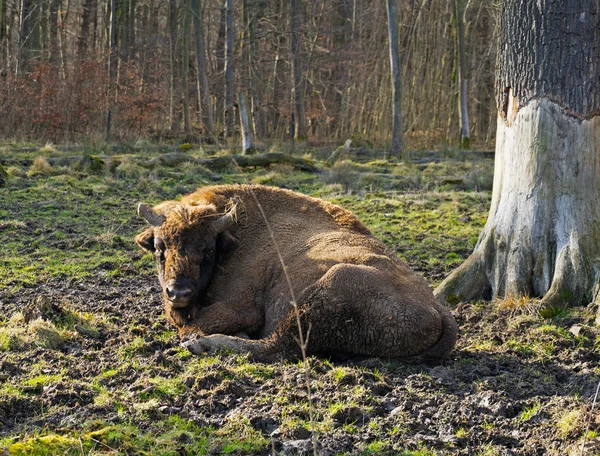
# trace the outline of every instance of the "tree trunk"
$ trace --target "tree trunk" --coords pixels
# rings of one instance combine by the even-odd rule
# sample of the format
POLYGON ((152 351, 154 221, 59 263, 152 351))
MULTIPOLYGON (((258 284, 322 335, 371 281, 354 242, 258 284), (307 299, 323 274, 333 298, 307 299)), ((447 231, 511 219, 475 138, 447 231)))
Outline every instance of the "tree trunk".
POLYGON ((188 80, 189 80, 189 43, 190 16, 191 4, 190 0, 184 0, 183 5, 184 10, 183 21, 182 53, 181 82, 182 80, 181 102, 183 111, 184 125, 184 130, 186 135, 191 135, 191 124, 189 102, 188 100, 189 96, 188 80))
POLYGON ((301 19, 299 0, 291 0, 290 25, 292 61, 293 71, 293 90, 295 110, 295 119, 296 125, 295 134, 295 138, 303 140, 306 136, 306 120, 305 111, 304 88, 304 81, 302 71, 302 64, 299 31, 301 19))
POLYGON ((240 117, 240 122, 242 133, 242 155, 254 154, 255 150, 252 139, 252 132, 250 128, 250 124, 248 116, 248 111, 246 97, 243 92, 238 92, 238 105, 240 117))
POLYGON ((212 106, 210 100, 210 91, 206 66, 206 54, 204 42, 204 37, 201 18, 201 13, 200 0, 192 0, 193 17, 194 25, 196 49, 197 69, 197 82, 199 93, 199 106, 203 121, 207 131, 210 136, 214 136, 214 122, 212 106))
POLYGON ((465 50, 465 23, 464 19, 466 10, 463 6, 463 0, 454 0, 454 13, 456 24, 457 61, 458 65, 457 71, 458 77, 458 90, 459 122, 459 148, 464 149, 470 149, 470 142, 469 121, 467 105, 467 81, 465 50))
POLYGON ((61 7, 62 1, 60 0, 51 0, 49 11, 49 58, 51 63, 55 63, 59 60, 58 57, 59 40, 58 19, 58 14, 61 7))
POLYGON ((84 0, 83 7, 82 23, 79 37, 78 38, 78 56, 80 60, 86 57, 87 50, 88 46, 88 39, 91 21, 92 21, 92 14, 96 15, 95 14, 95 9, 96 5, 94 0, 84 0))
POLYGON ((18 67, 19 71, 24 71, 28 69, 30 65, 30 61, 34 56, 35 51, 39 50, 39 41, 36 40, 36 35, 39 37, 37 29, 39 27, 37 11, 39 7, 34 0, 21 0, 21 12, 18 49, 18 67))
POLYGON ((117 47, 118 39, 118 35, 116 14, 116 10, 117 0, 110 0, 110 15, 109 48, 109 85, 113 85, 116 79, 118 62, 118 51, 117 47))
POLYGON ((177 41, 178 37, 177 28, 177 9, 176 0, 169 0, 169 11, 168 15, 169 23, 170 48, 171 66, 170 95, 170 117, 171 123, 170 130, 173 132, 177 132, 180 127, 180 111, 179 106, 181 98, 180 80, 179 76, 180 68, 178 67, 177 48, 177 41))
POLYGON ((496 84, 498 108, 495 172, 492 201, 487 223, 471 256, 438 287, 436 294, 440 301, 511 296, 541 297, 544 306, 577 305, 600 301, 600 185, 600 57, 600 17, 595 0, 572 0, 557 2, 506 1, 500 18, 496 84))
POLYGON ((224 108, 225 130, 225 137, 230 137, 233 135, 234 123, 233 109, 234 99, 233 64, 233 47, 234 43, 233 20, 233 0, 225 0, 225 103, 224 108))
POLYGON ((127 29, 127 53, 128 59, 136 59, 136 47, 135 43, 136 39, 136 6, 137 0, 128 0, 129 8, 126 25, 127 29))
POLYGON ((248 76, 248 88, 251 104, 251 122, 253 126, 254 133, 256 137, 260 137, 264 134, 263 130, 262 113, 260 109, 260 102, 258 90, 258 79, 256 73, 255 63, 256 59, 255 38, 255 29, 258 15, 257 12, 257 7, 254 0, 246 0, 244 4, 246 8, 247 34, 245 42, 247 46, 248 76))
POLYGON ((225 65, 225 34, 226 12, 226 7, 224 2, 223 2, 220 9, 220 16, 218 33, 216 43, 216 74, 219 75, 219 81, 216 99, 215 113, 216 123, 222 125, 226 124, 224 116, 225 112, 224 82, 223 78, 225 65))
MULTIPOLYGON (((270 115, 271 124, 270 135, 275 135, 279 128, 281 114, 280 111, 280 90, 281 56, 280 54, 284 46, 284 33, 278 33, 274 41, 275 51, 274 49, 275 55, 273 62, 272 85, 271 116, 270 115)), ((284 0, 277 0, 277 8, 278 24, 281 30, 285 30, 284 0)))
POLYGON ((6 52, 5 53, 7 38, 7 23, 6 19, 7 9, 7 0, 0 0, 0 69, 5 71, 8 66, 8 56, 6 52))
POLYGON ((401 103, 401 87, 398 44, 395 9, 395 0, 387 0, 388 30, 388 35, 392 84, 393 111, 392 118, 392 139, 390 152, 390 156, 400 158, 403 154, 403 142, 402 137, 403 133, 401 103))

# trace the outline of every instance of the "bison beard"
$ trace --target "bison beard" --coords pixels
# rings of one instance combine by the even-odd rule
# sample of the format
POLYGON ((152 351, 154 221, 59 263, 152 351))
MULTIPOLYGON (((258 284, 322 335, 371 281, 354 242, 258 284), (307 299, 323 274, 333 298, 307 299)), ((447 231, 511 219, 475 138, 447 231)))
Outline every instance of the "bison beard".
POLYGON ((311 327, 307 350, 308 354, 388 357, 410 362, 435 362, 445 359, 453 350, 457 336, 457 325, 447 309, 437 303, 427 283, 392 253, 351 213, 335 205, 286 190, 261 186, 232 185, 202 188, 176 202, 166 201, 152 208, 141 203, 137 212, 152 225, 135 239, 141 247, 156 254, 166 315, 182 337, 196 337, 183 343, 193 352, 224 351, 248 353, 258 361, 271 361, 301 357, 301 351, 295 336, 298 330, 291 292, 264 218, 268 221, 291 279, 303 329, 311 327), (250 338, 236 336, 249 334, 250 338))

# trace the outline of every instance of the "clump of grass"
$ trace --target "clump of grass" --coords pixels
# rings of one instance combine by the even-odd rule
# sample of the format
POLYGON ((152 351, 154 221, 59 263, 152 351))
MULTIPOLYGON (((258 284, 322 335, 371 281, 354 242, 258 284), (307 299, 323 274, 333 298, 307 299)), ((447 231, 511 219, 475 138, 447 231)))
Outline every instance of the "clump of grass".
POLYGON ((32 177, 37 176, 48 176, 56 173, 56 169, 52 167, 44 157, 38 155, 34 160, 28 171, 28 176, 32 177))
POLYGON ((146 169, 137 164, 135 161, 128 157, 123 157, 120 164, 115 168, 115 176, 119 178, 127 178, 125 179, 134 178, 138 178, 147 173, 146 169))
POLYGON ((580 426, 580 419, 582 414, 579 409, 574 409, 556 416, 556 427, 560 436, 564 438, 574 433, 580 426))
POLYGON ((476 163, 467 173, 465 181, 467 189, 478 191, 488 191, 492 190, 493 184, 493 167, 486 163, 476 163))
POLYGON ((47 142, 44 146, 39 149, 39 152, 47 155, 54 154, 58 153, 58 151, 51 142, 47 142))
POLYGON ((568 315, 570 311, 570 309, 564 307, 558 306, 545 306, 539 308, 538 312, 539 316, 545 319, 552 319, 550 320, 560 319, 568 315))
POLYGON ((51 349, 60 349, 64 343, 65 339, 52 322, 39 318, 29 322, 28 327, 28 331, 31 337, 31 342, 44 348, 51 349))
POLYGON ((274 165, 267 171, 263 171, 256 174, 251 181, 253 183, 265 185, 270 185, 281 186, 286 185, 289 180, 289 175, 293 172, 293 168, 288 165, 274 165))
POLYGON ((540 300, 531 298, 527 296, 515 296, 509 295, 504 298, 494 300, 494 305, 495 309, 501 312, 510 312, 513 316, 522 315, 532 315, 537 316, 540 308, 540 300))
POLYGON ((541 404, 539 400, 534 402, 531 406, 524 409, 523 409, 519 415, 519 421, 528 421, 538 414, 541 408, 541 404))
POLYGON ((346 189, 354 186, 360 177, 359 167, 347 160, 339 161, 334 164, 329 172, 324 175, 323 180, 326 184, 340 184, 346 189))
POLYGON ((9 324, 0 328, 0 351, 18 351, 24 348, 27 344, 26 340, 26 336, 24 327, 14 326, 10 321, 9 324))
POLYGON ((375 173, 368 171, 372 168, 366 165, 362 166, 348 160, 343 160, 335 163, 329 172, 323 175, 322 180, 327 184, 340 184, 344 189, 349 190, 356 191, 364 189, 373 190, 383 186, 383 179, 375 173))
POLYGON ((61 307, 53 306, 49 299, 44 297, 40 297, 19 312, 13 314, 9 320, 0 324, 0 351, 20 351, 28 349, 32 346, 38 346, 52 350, 61 349, 67 341, 78 334, 85 337, 96 338, 100 336, 99 319, 92 314, 84 314, 61 307))

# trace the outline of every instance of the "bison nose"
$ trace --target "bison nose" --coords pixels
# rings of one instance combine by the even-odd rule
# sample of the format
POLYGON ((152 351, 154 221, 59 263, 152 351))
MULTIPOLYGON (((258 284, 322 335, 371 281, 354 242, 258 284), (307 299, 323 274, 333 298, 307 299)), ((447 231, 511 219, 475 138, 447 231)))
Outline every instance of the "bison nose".
POLYGON ((183 287, 167 286, 165 290, 168 299, 175 305, 180 304, 181 307, 185 307, 188 303, 188 301, 192 294, 192 290, 187 287, 183 287))

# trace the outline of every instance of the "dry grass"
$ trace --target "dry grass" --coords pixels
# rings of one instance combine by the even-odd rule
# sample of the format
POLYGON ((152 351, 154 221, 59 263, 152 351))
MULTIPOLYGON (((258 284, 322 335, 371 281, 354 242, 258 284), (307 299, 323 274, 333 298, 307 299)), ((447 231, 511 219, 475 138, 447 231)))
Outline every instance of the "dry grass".
POLYGON ((514 316, 523 314, 528 315, 537 315, 540 308, 540 300, 526 296, 514 296, 510 295, 503 298, 496 298, 493 303, 496 310, 503 312, 511 312, 514 316))
POLYGON ((44 157, 40 156, 35 158, 27 174, 31 177, 36 176, 45 176, 49 175, 54 174, 56 170, 52 167, 44 157))

